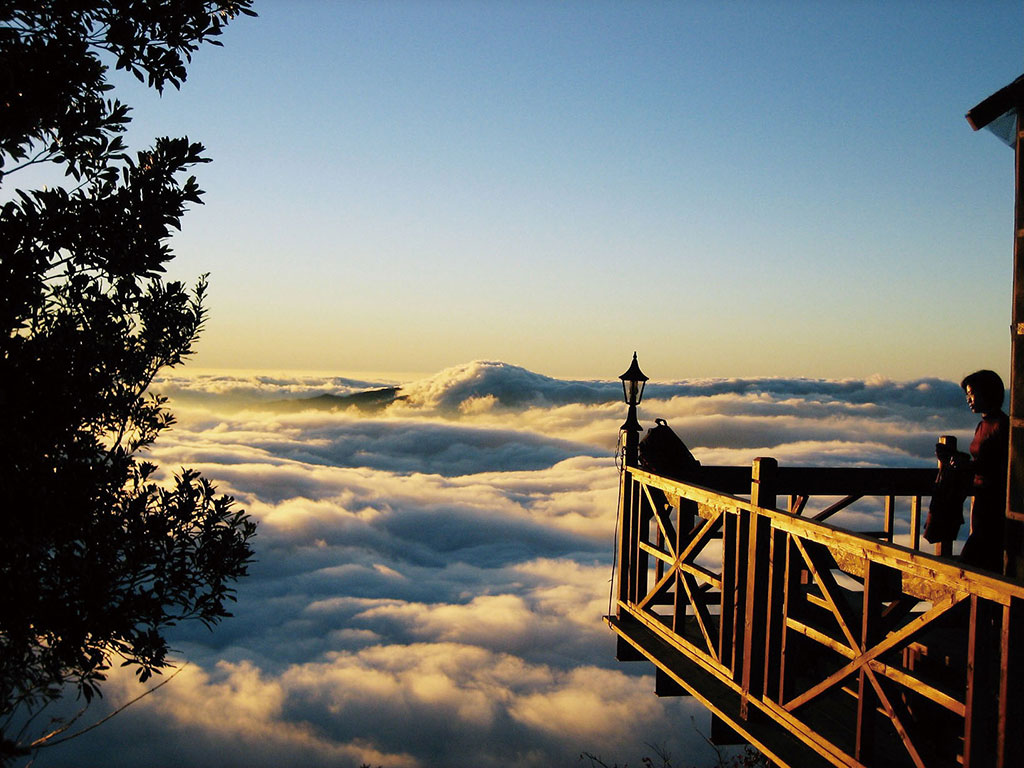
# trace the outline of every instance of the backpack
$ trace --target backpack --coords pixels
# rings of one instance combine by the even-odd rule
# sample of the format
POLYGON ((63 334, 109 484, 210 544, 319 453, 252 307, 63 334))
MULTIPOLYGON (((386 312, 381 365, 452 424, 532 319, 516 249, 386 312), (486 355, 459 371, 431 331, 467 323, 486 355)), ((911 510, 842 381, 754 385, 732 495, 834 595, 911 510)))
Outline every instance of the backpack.
POLYGON ((684 479, 695 474, 700 467, 700 462, 696 460, 685 444, 669 426, 665 419, 655 419, 655 424, 640 441, 638 447, 638 456, 640 468, 658 475, 679 479, 684 479))

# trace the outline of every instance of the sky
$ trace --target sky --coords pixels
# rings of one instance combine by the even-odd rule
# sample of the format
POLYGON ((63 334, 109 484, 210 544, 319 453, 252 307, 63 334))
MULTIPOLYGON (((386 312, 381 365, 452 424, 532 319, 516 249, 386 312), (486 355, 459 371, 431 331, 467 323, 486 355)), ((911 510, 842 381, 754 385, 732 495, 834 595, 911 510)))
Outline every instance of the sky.
POLYGON ((220 47, 198 52, 183 90, 158 96, 119 78, 119 96, 136 108, 129 141, 141 149, 156 135, 186 135, 205 143, 214 162, 199 169, 207 204, 186 215, 173 275, 188 279, 211 272, 211 318, 194 365, 207 368, 400 372, 419 377, 474 360, 501 360, 565 378, 614 378, 635 349, 647 374, 657 378, 752 376, 957 378, 981 366, 1008 372, 1013 184, 1013 152, 989 133, 973 133, 963 114, 1021 73, 1024 10, 1018 2, 501 2, 435 1, 327 2, 258 2, 259 18, 232 22, 220 47))
MULTIPOLYGON (((609 610, 618 478, 614 457, 617 430, 625 415, 618 381, 557 379, 506 363, 476 362, 446 369, 402 387, 404 397, 378 412, 277 409, 274 402, 361 391, 383 382, 328 376, 170 373, 156 384, 170 399, 179 422, 150 451, 164 476, 182 465, 199 470, 259 521, 255 562, 239 587, 233 616, 211 631, 185 623, 167 633, 180 673, 161 688, 82 737, 38 753, 35 768, 133 768, 140 765, 172 765, 184 768, 358 768, 557 768, 590 765, 579 757, 589 752, 610 765, 635 765, 665 749, 674 768, 708 768, 718 763, 705 739, 710 717, 693 698, 656 698, 652 664, 616 662, 614 635, 601 620, 609 610)), ((935 436, 953 433, 966 446, 975 425, 958 384, 940 379, 835 381, 777 377, 704 379, 650 384, 639 409, 642 423, 665 417, 703 464, 749 465, 755 456, 772 455, 783 465, 856 466, 933 466, 935 436)), ((114 667, 103 694, 77 726, 90 724, 144 691, 130 671, 114 667)), ((831 521, 858 530, 880 529, 881 501, 874 499, 844 510, 831 521)), ((896 542, 909 543, 909 508, 905 498, 897 505, 896 542)), ((831 500, 814 498, 808 509, 821 509, 831 500)))

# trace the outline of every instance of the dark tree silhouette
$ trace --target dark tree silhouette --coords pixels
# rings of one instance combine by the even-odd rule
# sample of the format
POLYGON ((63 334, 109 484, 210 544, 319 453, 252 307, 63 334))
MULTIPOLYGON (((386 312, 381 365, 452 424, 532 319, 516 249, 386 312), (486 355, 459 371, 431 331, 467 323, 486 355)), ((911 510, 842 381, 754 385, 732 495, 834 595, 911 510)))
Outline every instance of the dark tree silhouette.
POLYGON ((109 97, 108 66, 126 70, 153 88, 180 87, 193 52, 205 41, 215 45, 225 23, 250 11, 251 0, 179 0, 155 3, 131 0, 0 0, 0 202, 0 460, 0 763, 25 750, 28 737, 14 726, 70 690, 91 701, 111 664, 131 664, 143 682, 168 664, 164 629, 192 618, 211 626, 227 615, 234 582, 245 574, 256 524, 194 471, 182 470, 171 482, 155 483, 154 465, 137 457, 173 420, 162 397, 148 391, 156 373, 188 357, 205 319, 203 279, 193 288, 160 277, 173 255, 167 242, 189 204, 200 204, 201 191, 187 170, 204 161, 202 146, 185 138, 159 138, 151 149, 129 156, 121 137, 130 120, 128 107, 109 97), (10 188, 14 173, 30 165, 64 172, 64 182, 31 191, 10 188))

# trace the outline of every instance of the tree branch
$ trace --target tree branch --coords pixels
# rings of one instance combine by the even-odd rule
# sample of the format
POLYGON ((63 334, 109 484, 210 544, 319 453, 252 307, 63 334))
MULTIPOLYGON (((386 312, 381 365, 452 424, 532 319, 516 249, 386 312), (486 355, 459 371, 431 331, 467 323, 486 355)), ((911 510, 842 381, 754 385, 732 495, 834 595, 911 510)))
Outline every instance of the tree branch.
POLYGON ((185 661, 176 671, 161 682, 132 699, 95 723, 66 737, 51 741, 49 740, 67 730, 81 715, 85 710, 80 711, 78 715, 62 727, 36 740, 29 745, 30 750, 53 746, 64 743, 80 736, 96 728, 120 713, 135 703, 167 684, 188 666, 189 662, 185 661))

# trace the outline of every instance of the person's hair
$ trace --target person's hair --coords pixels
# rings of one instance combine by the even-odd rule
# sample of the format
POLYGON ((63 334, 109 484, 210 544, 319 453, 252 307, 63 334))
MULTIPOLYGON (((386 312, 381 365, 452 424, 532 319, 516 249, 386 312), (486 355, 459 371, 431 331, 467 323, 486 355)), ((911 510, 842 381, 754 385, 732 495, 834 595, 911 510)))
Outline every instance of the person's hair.
POLYGON ((993 371, 985 369, 970 374, 963 379, 960 385, 965 392, 969 385, 975 393, 980 395, 987 404, 1001 408, 1005 397, 1005 388, 1001 377, 993 371))

